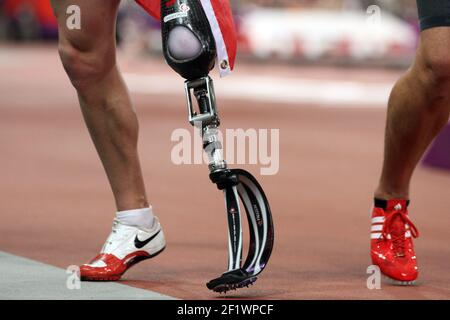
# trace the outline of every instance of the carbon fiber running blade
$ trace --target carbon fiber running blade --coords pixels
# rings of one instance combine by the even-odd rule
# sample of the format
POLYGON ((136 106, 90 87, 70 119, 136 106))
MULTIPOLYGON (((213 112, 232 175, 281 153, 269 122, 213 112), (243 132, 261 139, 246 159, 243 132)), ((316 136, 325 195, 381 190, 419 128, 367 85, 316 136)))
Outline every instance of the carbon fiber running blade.
POLYGON ((224 189, 224 193, 227 212, 228 218, 228 226, 229 248, 229 253, 228 270, 235 270, 240 268, 242 259, 242 249, 243 245, 242 240, 242 234, 241 213, 239 203, 239 198, 236 186, 230 186, 224 189))
POLYGON ((229 271, 223 274, 219 277, 210 281, 206 286, 211 290, 221 293, 245 287, 251 285, 257 280, 257 276, 265 269, 272 253, 274 242, 274 229, 272 216, 269 204, 266 196, 262 188, 253 176, 245 170, 236 169, 228 172, 224 177, 237 177, 237 184, 224 185, 225 196, 228 213, 229 224, 230 248, 229 271), (236 230, 240 230, 241 226, 239 218, 239 228, 237 225, 236 207, 239 209, 238 195, 244 206, 248 220, 250 239, 249 249, 247 257, 241 269, 240 265, 242 252, 238 255, 238 248, 242 249, 242 235, 237 236, 236 230))
POLYGON ((273 249, 274 243, 274 228, 272 215, 269 203, 263 189, 257 181, 249 172, 240 169, 236 169, 232 172, 238 176, 239 183, 237 187, 238 192, 246 211, 249 224, 250 242, 248 255, 242 268, 251 276, 256 276, 262 272, 267 265, 273 249))

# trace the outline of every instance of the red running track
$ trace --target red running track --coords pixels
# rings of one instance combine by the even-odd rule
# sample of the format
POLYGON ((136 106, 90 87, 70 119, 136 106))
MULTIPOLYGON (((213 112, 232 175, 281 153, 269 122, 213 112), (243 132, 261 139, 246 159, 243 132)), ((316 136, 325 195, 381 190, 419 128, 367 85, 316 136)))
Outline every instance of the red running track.
MULTIPOLYGON (((416 243, 421 271, 420 283, 414 287, 397 287, 383 284, 382 290, 368 290, 366 286, 369 242, 369 212, 372 194, 380 168, 385 110, 381 108, 330 108, 309 104, 286 105, 219 99, 224 128, 280 128, 280 170, 277 175, 261 177, 261 181, 270 199, 276 225, 276 244, 274 254, 266 271, 252 288, 237 292, 232 298, 281 299, 450 299, 450 228, 449 207, 450 173, 420 167, 414 179, 411 215, 422 234, 416 243)), ((0 168, 0 250, 23 256, 64 268, 72 264, 85 262, 96 254, 109 232, 114 212, 113 201, 101 166, 82 121, 75 95, 61 67, 54 47, 34 48, 20 48, 2 47, 0 51, 0 168)), ((168 240, 167 250, 155 260, 139 264, 127 273, 121 283, 167 294, 178 298, 207 299, 220 297, 206 289, 205 282, 226 269, 226 230, 222 196, 209 181, 206 166, 175 166, 170 159, 172 130, 181 127, 189 129, 180 82, 180 96, 148 95, 133 95, 141 123, 140 151, 150 198, 165 228, 168 240)), ((241 65, 237 73, 292 77, 298 75, 320 79, 351 79, 364 82, 385 81, 392 83, 399 73, 384 71, 272 66, 241 65)), ((127 62, 123 69, 129 72, 170 72, 159 60, 127 62)), ((246 166, 251 171, 257 173, 259 166, 246 166)))

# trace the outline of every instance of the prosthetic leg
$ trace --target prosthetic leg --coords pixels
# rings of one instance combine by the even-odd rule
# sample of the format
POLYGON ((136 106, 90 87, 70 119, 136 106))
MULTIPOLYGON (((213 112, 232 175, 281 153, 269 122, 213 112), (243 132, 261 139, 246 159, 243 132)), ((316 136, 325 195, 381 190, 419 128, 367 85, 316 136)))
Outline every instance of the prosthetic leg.
POLYGON ((215 40, 200 0, 161 0, 163 47, 165 57, 169 65, 186 80, 185 85, 190 124, 200 126, 203 139, 203 147, 208 156, 209 162, 210 179, 224 194, 228 219, 228 240, 229 244, 228 263, 228 271, 206 284, 209 289, 218 292, 224 292, 253 284, 266 266, 272 251, 274 240, 274 230, 271 212, 265 193, 255 178, 248 172, 238 169, 229 169, 223 157, 222 146, 218 137, 218 128, 220 124, 215 98, 213 82, 208 75, 213 67, 216 56, 215 40), (241 218, 241 204, 242 203, 248 220, 250 239, 248 256, 242 266, 243 240, 241 218))

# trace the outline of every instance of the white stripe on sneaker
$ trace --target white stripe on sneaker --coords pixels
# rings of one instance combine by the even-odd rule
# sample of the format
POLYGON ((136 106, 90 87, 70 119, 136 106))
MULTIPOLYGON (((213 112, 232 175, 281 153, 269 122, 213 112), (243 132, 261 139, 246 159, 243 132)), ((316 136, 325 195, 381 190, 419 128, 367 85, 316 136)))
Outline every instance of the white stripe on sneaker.
POLYGON ((371 233, 371 234, 370 238, 373 239, 378 239, 382 238, 382 233, 371 233))
POLYGON ((383 227, 383 225, 379 224, 375 225, 372 225, 371 230, 372 231, 382 231, 383 227))
POLYGON ((384 223, 385 219, 386 218, 382 216, 378 216, 378 217, 371 218, 373 219, 371 220, 373 224, 378 223, 384 223))

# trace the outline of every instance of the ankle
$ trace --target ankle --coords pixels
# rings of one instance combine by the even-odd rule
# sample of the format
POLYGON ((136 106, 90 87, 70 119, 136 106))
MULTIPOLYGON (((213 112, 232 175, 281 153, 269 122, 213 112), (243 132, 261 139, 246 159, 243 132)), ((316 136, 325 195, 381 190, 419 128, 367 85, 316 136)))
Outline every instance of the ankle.
POLYGON ((135 209, 123 211, 118 211, 116 214, 116 219, 122 223, 126 225, 133 226, 146 229, 151 229, 154 223, 154 219, 155 219, 152 207, 147 207, 145 208, 135 209))
POLYGON ((374 196, 376 199, 387 200, 409 200, 409 190, 390 188, 384 188, 380 187, 375 191, 374 196))
POLYGON ((116 203, 117 211, 125 211, 137 208, 146 208, 150 206, 148 201, 146 197, 145 196, 141 197, 136 197, 132 196, 134 197, 123 198, 119 199, 116 203))

